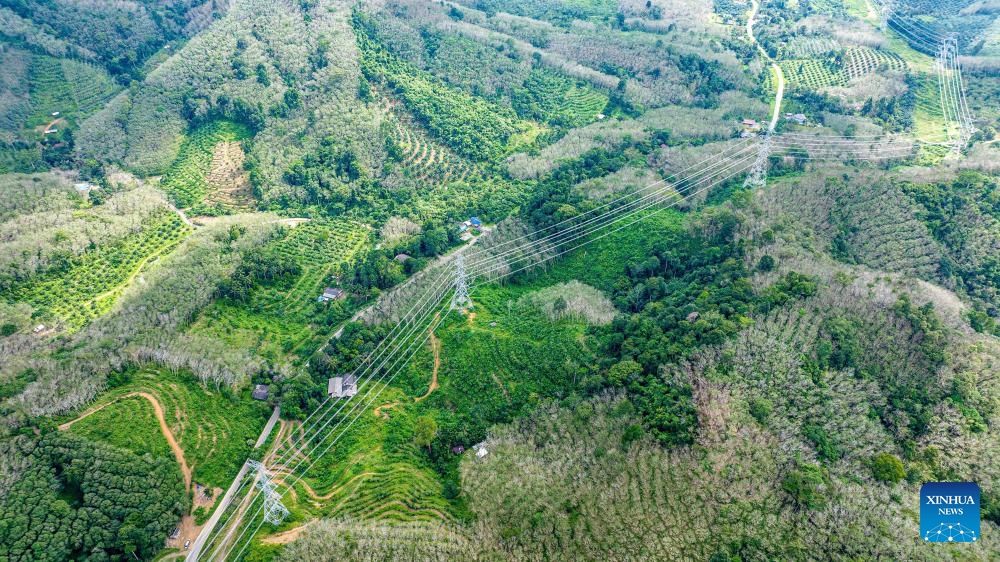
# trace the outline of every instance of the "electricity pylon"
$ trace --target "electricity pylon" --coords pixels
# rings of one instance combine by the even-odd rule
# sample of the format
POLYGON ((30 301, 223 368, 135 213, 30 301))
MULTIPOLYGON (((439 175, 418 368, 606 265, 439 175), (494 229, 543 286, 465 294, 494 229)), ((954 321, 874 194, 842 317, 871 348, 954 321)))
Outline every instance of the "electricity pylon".
POLYGON ((450 309, 466 307, 470 301, 467 272, 465 268, 464 253, 459 252, 455 260, 456 276, 454 293, 451 302, 450 309))
POLYGON ((252 460, 250 462, 251 468, 257 472, 256 485, 261 492, 264 499, 264 517, 265 521, 273 525, 277 526, 287 517, 289 513, 288 509, 284 506, 281 500, 281 494, 278 492, 269 472, 261 462, 252 460))
POLYGON ((770 155, 772 143, 771 131, 767 131, 764 135, 755 160, 744 182, 744 187, 752 189, 762 188, 766 186, 766 179, 768 167, 768 159, 770 155))

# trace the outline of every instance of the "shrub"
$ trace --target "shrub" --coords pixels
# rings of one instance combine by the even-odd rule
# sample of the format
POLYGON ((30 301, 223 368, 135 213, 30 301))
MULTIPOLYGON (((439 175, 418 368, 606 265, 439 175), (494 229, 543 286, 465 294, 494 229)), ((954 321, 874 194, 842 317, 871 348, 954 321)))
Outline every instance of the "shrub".
POLYGON ((753 400, 750 404, 750 413, 759 423, 763 424, 768 416, 770 415, 773 409, 773 404, 770 400, 763 398, 753 400))
POLYGON ((895 483, 905 478, 906 474, 902 461, 897 457, 888 453, 880 453, 874 457, 872 468, 875 479, 882 482, 895 483))
POLYGON ((773 257, 769 255, 764 255, 759 259, 757 266, 760 271, 770 271, 774 269, 775 265, 775 261, 773 257))
POLYGON ((824 493, 826 484, 822 469, 818 465, 810 464, 801 464, 786 477, 782 483, 782 489, 791 496, 793 500, 800 508, 811 509, 822 509, 827 504, 827 499, 824 493))
POLYGON ((642 368, 640 364, 632 360, 624 360, 614 365, 608 370, 607 377, 608 381, 613 385, 618 386, 624 386, 639 378, 642 374, 642 368))

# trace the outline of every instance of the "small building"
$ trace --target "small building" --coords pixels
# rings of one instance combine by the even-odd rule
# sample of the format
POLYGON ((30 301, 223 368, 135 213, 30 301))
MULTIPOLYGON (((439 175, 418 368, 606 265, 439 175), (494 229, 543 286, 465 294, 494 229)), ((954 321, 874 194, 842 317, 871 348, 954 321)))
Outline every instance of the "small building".
POLYGON ((252 392, 252 397, 254 400, 267 401, 269 394, 269 389, 268 385, 262 384, 256 384, 252 392))
POLYGON ((460 445, 456 445, 451 449, 452 453, 458 455, 458 454, 462 454, 465 450, 464 446, 460 445))
POLYGON ((756 120, 747 118, 742 120, 741 123, 745 129, 754 131, 759 130, 761 126, 756 120))
POLYGON ((334 398, 344 398, 351 397, 357 394, 357 378, 353 375, 347 375, 342 377, 334 377, 329 379, 328 384, 328 394, 334 398))
POLYGON ((45 331, 46 327, 44 324, 39 324, 33 329, 33 333, 37 334, 42 332, 45 331))
POLYGON ((44 132, 46 135, 55 133, 59 130, 55 129, 46 129, 44 132))
POLYGON ((60 113, 59 111, 54 111, 56 112, 52 112, 51 115, 53 117, 57 117, 61 114, 60 113))
POLYGON ((799 125, 803 125, 808 121, 805 115, 801 113, 792 114, 790 113, 785 113, 783 118, 787 121, 793 121, 799 125))
POLYGON ((399 263, 404 263, 410 259, 412 257, 404 253, 400 253, 400 254, 395 255, 394 260, 399 263))
POLYGON ((473 446, 475 453, 477 459, 482 459, 489 454, 487 449, 483 443, 480 443, 473 446))
POLYGON ((336 288, 326 287, 323 292, 318 298, 318 302, 327 302, 333 300, 337 300, 341 299, 345 297, 345 293, 341 288, 336 288))
POLYGON ((481 228, 482 224, 481 220, 477 217, 470 217, 469 222, 470 226, 477 228, 481 228))
POLYGON ((464 233, 468 231, 469 227, 469 225, 462 223, 461 225, 460 223, 458 230, 460 233, 464 233))
POLYGON ((601 120, 605 119, 606 116, 602 113, 598 113, 595 117, 599 120, 601 120))
POLYGON ((695 322, 699 317, 700 315, 697 311, 693 311, 687 315, 686 320, 691 323, 695 322))

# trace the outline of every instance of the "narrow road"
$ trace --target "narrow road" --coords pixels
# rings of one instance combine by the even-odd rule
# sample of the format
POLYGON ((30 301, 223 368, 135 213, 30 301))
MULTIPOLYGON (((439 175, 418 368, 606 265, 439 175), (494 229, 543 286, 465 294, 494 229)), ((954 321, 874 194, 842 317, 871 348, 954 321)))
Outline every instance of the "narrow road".
POLYGON ((239 484, 242 483, 247 472, 250 468, 249 462, 245 462, 239 472, 221 500, 216 507, 213 513, 191 545, 190 550, 185 559, 188 562, 197 562, 205 545, 205 542, 212 532, 217 523, 232 501, 239 484))
POLYGON ((146 392, 133 392, 121 396, 107 403, 91 408, 76 418, 58 426, 58 430, 67 430, 74 424, 121 400, 133 397, 141 397, 149 401, 152 406, 160 427, 161 432, 166 439, 181 469, 184 479, 186 490, 191 491, 192 472, 186 462, 182 449, 167 425, 162 407, 156 397, 146 392))
POLYGON ((750 42, 755 45, 765 59, 771 63, 771 67, 777 78, 777 89, 774 104, 773 114, 768 129, 769 134, 773 132, 778 122, 785 85, 785 80, 781 68, 759 43, 754 36, 753 29, 754 20, 759 10, 760 6, 758 0, 751 0, 752 4, 752 9, 747 22, 746 29, 750 42))
POLYGON ((280 406, 276 406, 273 411, 268 421, 263 429, 254 446, 254 449, 260 448, 264 443, 271 432, 280 415, 280 406))
MULTIPOLYGON (((250 468, 249 460, 245 462, 224 495, 216 505, 212 514, 191 545, 190 550, 185 559, 188 562, 197 562, 206 541, 213 531, 223 514, 231 503, 236 492, 250 468)), ((279 420, 280 410, 276 407, 255 444, 255 449, 263 445, 272 431, 275 424, 279 420)))
MULTIPOLYGON (((439 387, 438 380, 438 374, 441 362, 440 358, 441 340, 435 336, 432 328, 429 333, 430 342, 433 354, 433 363, 432 378, 427 392, 422 396, 415 398, 416 403, 426 399, 435 390, 439 387)), ((434 321, 436 322, 440 317, 440 311, 435 316, 434 321)))

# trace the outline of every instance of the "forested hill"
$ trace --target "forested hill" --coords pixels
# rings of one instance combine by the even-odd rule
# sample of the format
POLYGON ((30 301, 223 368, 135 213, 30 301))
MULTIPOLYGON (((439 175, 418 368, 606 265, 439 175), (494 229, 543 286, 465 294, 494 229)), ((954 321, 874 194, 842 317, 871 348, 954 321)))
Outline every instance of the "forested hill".
POLYGON ((994 560, 1000 549, 1000 142, 1000 24, 990 3, 961 0, 900 5, 833 0, 743 2, 732 0, 193 0, 104 2, 29 0, 0 3, 0 560, 177 560, 196 550, 200 560, 870 560, 994 560), (932 481, 974 481, 981 487, 981 528, 973 544, 931 545, 920 536, 920 485, 932 481))

